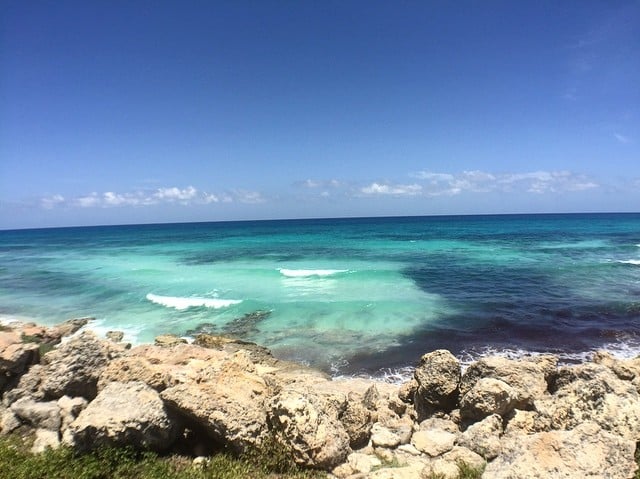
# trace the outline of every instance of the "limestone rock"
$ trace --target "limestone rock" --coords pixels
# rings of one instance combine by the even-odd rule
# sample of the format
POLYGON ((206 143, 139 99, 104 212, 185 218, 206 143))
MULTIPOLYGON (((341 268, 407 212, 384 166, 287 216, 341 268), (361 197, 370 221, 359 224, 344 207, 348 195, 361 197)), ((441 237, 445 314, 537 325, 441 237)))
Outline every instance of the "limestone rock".
POLYGON ((105 335, 106 338, 113 342, 118 343, 122 341, 124 337, 124 333, 121 331, 108 331, 105 335))
POLYGON ((10 407, 11 411, 19 418, 35 428, 46 429, 58 432, 61 426, 61 415, 60 408, 56 401, 46 402, 37 402, 28 398, 22 398, 15 402, 10 407))
POLYGON ((62 323, 55 326, 55 327, 62 336, 69 336, 75 333, 83 327, 90 321, 96 319, 92 317, 86 317, 84 318, 76 318, 65 321, 62 323))
POLYGON ((299 389, 289 388, 283 390, 271 400, 268 410, 268 421, 270 428, 281 442, 290 449, 296 462, 303 465, 329 470, 344 461, 347 455, 351 452, 349 446, 349 437, 342 424, 338 419, 338 413, 328 399, 307 389, 299 389))
POLYGON ((351 453, 347 458, 347 462, 353 471, 354 473, 358 473, 369 474, 373 468, 378 467, 382 465, 382 461, 378 457, 370 455, 359 453, 351 453))
POLYGON ((576 366, 560 368, 556 381, 557 390, 552 397, 535 401, 536 408, 542 416, 548 418, 552 429, 571 429, 586 421, 594 421, 604 429, 629 439, 640 440, 640 396, 634 386, 628 381, 623 381, 611 370, 603 365, 588 363, 576 366))
POLYGON ((543 432, 551 430, 551 422, 549 417, 541 415, 538 411, 526 411, 515 409, 508 417, 508 421, 504 433, 509 435, 526 434, 532 434, 538 432, 543 432))
POLYGON ((463 418, 474 420, 479 420, 491 414, 505 415, 511 411, 516 405, 516 393, 513 388, 503 381, 492 378, 480 378, 474 385, 462 398, 460 402, 460 410, 463 418))
POLYGON ((109 383, 79 415, 64 433, 64 440, 82 451, 103 446, 124 445, 160 451, 168 449, 176 438, 179 429, 175 419, 167 411, 157 391, 140 382, 109 383))
POLYGON ((32 453, 37 454, 43 452, 48 448, 55 449, 60 446, 60 442, 59 433, 57 430, 43 429, 37 429, 35 432, 35 436, 33 445, 31 451, 32 453))
POLYGON ((417 430, 441 430, 449 432, 455 434, 459 434, 459 429, 456 423, 448 419, 441 418, 437 417, 432 417, 421 422, 417 426, 417 430))
POLYGON ((459 361, 448 350, 437 350, 430 353, 423 355, 415 371, 415 378, 418 384, 418 388, 415 397, 415 404, 417 409, 423 406, 427 408, 437 408, 446 410, 450 410, 454 408, 456 404, 461 376, 461 367, 459 361))
POLYGON ((374 447, 379 447, 392 449, 395 448, 401 444, 401 439, 399 435, 387 428, 378 423, 373 425, 371 432, 371 441, 374 447))
POLYGON ((21 374, 26 371, 29 366, 38 362, 39 358, 38 350, 39 345, 31 342, 27 343, 23 343, 18 341, 14 342, 10 342, 9 334, 5 332, 0 332, 0 334, 6 336, 4 342, 10 343, 4 347, 0 346, 0 376, 8 374, 21 374))
POLYGON ((187 340, 176 335, 172 334, 164 334, 156 337, 155 340, 155 345, 163 347, 167 347, 172 346, 179 344, 186 344, 187 340))
POLYGON ((42 375, 41 388, 46 397, 57 399, 65 395, 72 396, 80 396, 90 399, 95 398, 97 391, 96 385, 99 377, 109 361, 123 354, 124 348, 109 341, 99 340, 94 333, 86 331, 73 338, 45 356, 45 369, 42 375))
POLYGON ((343 425, 350 439, 350 447, 356 449, 365 446, 368 442, 371 435, 372 422, 371 420, 372 416, 370 411, 360 402, 354 394, 351 394, 343 411, 339 415, 339 419, 343 425))
POLYGON ((586 422, 569 431, 557 431, 537 433, 526 436, 518 436, 512 439, 503 439, 502 452, 496 459, 488 464, 483 477, 495 479, 545 479, 549 478, 574 479, 596 478, 613 479, 633 477, 636 466, 634 461, 635 441, 622 438, 604 430, 592 422, 586 422))
POLYGON ((640 357, 632 359, 623 360, 614 358, 610 353, 603 351, 598 351, 593 356, 592 361, 597 364, 601 364, 612 370, 621 380, 631 381, 640 376, 640 357))
POLYGON ((403 383, 400 387, 398 394, 399 399, 404 402, 408 404, 414 404, 414 398, 419 386, 417 381, 414 377, 412 379, 403 383))
POLYGON ((81 397, 76 397, 72 398, 68 396, 62 396, 57 402, 59 407, 62 421, 61 430, 65 430, 78 416, 80 413, 88 404, 87 400, 81 397))
POLYGON ((481 421, 471 425, 467 430, 462 433, 457 442, 459 446, 463 446, 476 453, 488 460, 495 458, 500 452, 501 445, 499 440, 502 433, 502 418, 494 413, 481 421))
POLYGON ((11 410, 0 407, 0 434, 5 435, 10 433, 17 429, 22 424, 18 417, 11 410))
POLYGON ((514 389, 514 394, 513 398, 516 402, 516 407, 523 409, 531 408, 534 400, 543 397, 547 394, 548 384, 556 370, 557 360, 555 356, 546 355, 527 359, 513 360, 500 357, 485 357, 470 365, 462 377, 460 388, 461 397, 471 390, 478 380, 482 378, 493 378, 502 380, 514 389))
POLYGON ((168 387, 169 379, 162 367, 153 364, 146 358, 135 355, 128 355, 113 360, 106 366, 99 379, 97 386, 98 390, 103 389, 109 382, 123 382, 138 381, 143 382, 159 392, 168 387))
POLYGON ((411 444, 417 449, 431 457, 439 456, 449 451, 453 448, 456 439, 456 435, 446 431, 436 429, 434 430, 419 430, 414 433, 411 439, 411 444))

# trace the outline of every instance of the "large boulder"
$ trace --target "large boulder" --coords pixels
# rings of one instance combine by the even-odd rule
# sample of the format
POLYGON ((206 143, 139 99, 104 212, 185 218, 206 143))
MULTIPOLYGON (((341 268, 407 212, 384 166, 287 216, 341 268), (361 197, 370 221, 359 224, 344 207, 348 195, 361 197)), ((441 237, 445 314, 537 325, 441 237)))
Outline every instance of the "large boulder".
POLYGON ((556 382, 557 389, 553 396, 537 400, 535 406, 540 415, 547 418, 552 429, 571 429, 586 421, 593 421, 600 425, 603 429, 636 441, 640 441, 640 395, 631 382, 622 380, 610 369, 600 364, 586 363, 580 365, 560 368, 556 382))
POLYGON ((140 382, 119 383, 115 382, 107 385, 68 427, 63 436, 64 441, 80 450, 87 450, 103 446, 124 445, 159 451, 167 450, 175 440, 179 431, 179 426, 176 420, 167 410, 157 391, 140 382))
POLYGON ((555 356, 546 355, 526 359, 514 360, 496 356, 482 358, 469 366, 462 377, 460 387, 460 397, 468 393, 481 378, 493 378, 503 381, 513 388, 515 393, 514 398, 516 405, 519 409, 531 409, 534 400, 548 395, 548 385, 556 371, 557 360, 555 356))
POLYGON ((59 431, 61 424, 61 412, 60 407, 56 401, 44 402, 38 402, 28 398, 21 398, 12 404, 10 408, 13 413, 24 422, 33 427, 55 431, 59 431))
POLYGON ((226 360, 198 370, 195 381, 175 385, 162 391, 161 396, 168 406, 179 415, 201 426, 215 442, 226 445, 236 452, 241 452, 253 445, 259 444, 266 436, 266 413, 263 402, 271 395, 271 389, 263 378, 257 374, 254 366, 249 360, 246 354, 239 352, 226 360))
POLYGON ((99 391, 111 382, 123 382, 140 381, 159 391, 164 390, 169 382, 168 374, 161 366, 151 363, 147 358, 134 355, 128 355, 115 359, 107 364, 100 376, 97 386, 99 391))
POLYGON ((295 461, 301 465, 329 470, 343 462, 351 451, 349 445, 350 439, 343 425, 338 418, 340 411, 336 406, 344 405, 346 398, 327 397, 303 386, 284 389, 271 400, 268 406, 268 423, 271 430, 277 440, 290 450, 295 461))
POLYGON ((606 478, 615 479, 632 478, 636 467, 634 459, 635 441, 618 436, 604 430, 594 422, 587 422, 570 431, 557 431, 537 433, 530 435, 521 435, 503 438, 502 451, 498 457, 487 465, 483 477, 495 479, 565 479, 606 478))
POLYGON ((96 396, 98 379, 106 366, 112 360, 124 354, 124 347, 106 340, 100 340, 93 332, 85 331, 49 353, 43 358, 44 366, 40 388, 47 398, 57 399, 65 395, 72 396, 81 396, 90 400, 96 396))
POLYGON ((458 359, 446 350, 436 350, 422 356, 414 374, 418 387, 414 399, 415 406, 419 413, 425 413, 431 409, 437 409, 450 410, 456 407, 461 377, 461 367, 458 359))
POLYGON ((475 421, 480 420, 490 415, 495 414, 504 416, 511 412, 515 407, 516 403, 517 392, 508 384, 501 380, 492 378, 480 378, 474 385, 462 398, 460 402, 460 413, 464 419, 475 421))

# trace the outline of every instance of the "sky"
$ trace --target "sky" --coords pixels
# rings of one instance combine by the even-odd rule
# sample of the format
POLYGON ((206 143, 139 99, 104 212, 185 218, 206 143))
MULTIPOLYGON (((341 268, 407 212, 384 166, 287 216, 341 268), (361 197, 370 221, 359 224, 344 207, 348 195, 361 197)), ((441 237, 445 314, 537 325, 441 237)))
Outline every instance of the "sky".
POLYGON ((241 1, 6 1, 0 2, 0 229, 81 225, 326 217, 554 212, 640 211, 640 1, 348 1, 241 1))

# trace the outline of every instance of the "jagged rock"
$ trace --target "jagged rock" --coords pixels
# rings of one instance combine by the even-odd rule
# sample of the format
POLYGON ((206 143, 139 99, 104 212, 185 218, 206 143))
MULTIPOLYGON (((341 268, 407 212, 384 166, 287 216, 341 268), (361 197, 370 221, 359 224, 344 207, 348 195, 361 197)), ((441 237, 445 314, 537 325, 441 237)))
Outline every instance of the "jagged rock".
POLYGON ((365 446, 368 442, 371 435, 372 422, 371 420, 372 416, 370 411, 360 402, 359 402, 356 397, 352 392, 345 406, 344 411, 339 414, 339 419, 343 425, 350 439, 350 447, 356 449, 365 446))
POLYGON ((105 335, 106 338, 112 341, 117 343, 121 342, 124 337, 124 333, 121 331, 108 331, 105 335))
POLYGON ((65 430, 78 416, 80 413, 88 404, 87 400, 81 397, 76 397, 72 398, 68 396, 63 396, 57 401, 60 411, 62 422, 61 430, 65 430))
POLYGON ((431 457, 440 456, 453 448, 457 435, 443 430, 435 429, 433 430, 420 430, 413 433, 411 440, 411 444, 417 449, 431 457))
POLYGON ((157 391, 161 391, 166 388, 169 382, 167 375, 161 366, 152 364, 148 359, 135 355, 128 355, 113 360, 106 366, 99 379, 97 386, 98 390, 103 389, 109 382, 123 382, 138 381, 143 382, 157 391))
POLYGON ((500 452, 500 437, 502 434, 502 418, 494 413, 481 421, 471 425, 458 439, 457 444, 470 450, 478 454, 488 460, 495 458, 500 452))
POLYGON ((37 454, 43 452, 48 448, 55 449, 59 447, 61 442, 58 431, 47 429, 37 429, 35 432, 34 442, 30 452, 37 454))
POLYGON ((400 387, 398 393, 398 398, 402 401, 408 404, 414 404, 414 398, 419 386, 417 381, 414 377, 412 379, 403 383, 400 387))
POLYGON ((489 477, 493 479, 541 479, 554 478, 570 479, 601 478, 632 478, 637 466, 634 461, 635 441, 622 438, 604 430, 591 421, 580 425, 570 431, 557 431, 537 433, 530 435, 522 435, 512 438, 503 437, 502 452, 497 458, 488 464, 483 477, 489 477))
POLYGON ((11 410, 0 407, 0 434, 4 435, 9 434, 21 426, 21 422, 17 416, 11 410))
POLYGON ((551 428, 551 422, 549 417, 543 416, 539 413, 535 411, 526 411, 515 409, 508 417, 508 421, 504 433, 509 435, 526 434, 549 431, 551 428))
POLYGON ((140 382, 131 382, 127 383, 109 383, 69 426, 64 433, 64 441, 80 450, 85 450, 103 446, 124 445, 159 451, 167 450, 176 439, 179 428, 175 418, 168 413, 157 391, 140 382))
POLYGON ((420 416, 422 411, 433 409, 451 410, 456 406, 461 376, 461 367, 458 359, 446 350, 437 350, 430 353, 423 355, 415 371, 415 380, 419 384, 414 398, 414 402, 420 416))
POLYGON ((61 415, 60 408, 56 401, 46 402, 37 402, 28 398, 22 398, 10 405, 11 411, 19 418, 35 428, 46 429, 53 431, 59 431, 61 426, 61 415))
POLYGON ((469 392, 480 378, 492 378, 502 380, 513 388, 516 405, 519 409, 527 409, 531 408, 534 400, 543 397, 548 394, 548 383, 556 370, 557 360, 555 356, 544 355, 527 359, 513 360, 500 357, 484 357, 469 366, 462 378, 460 386, 460 396, 462 397, 469 392))
POLYGON ((62 323, 55 326, 55 327, 62 336, 69 336, 75 333, 83 327, 90 321, 96 319, 92 317, 86 317, 84 318, 76 318, 65 321, 62 323))
POLYGON ((422 479, 421 471, 425 468, 425 464, 419 461, 417 461, 403 466, 395 467, 389 467, 377 469, 366 476, 366 479, 422 479))
POLYGON ((0 344, 0 376, 9 375, 18 375, 24 373, 30 365, 35 364, 39 361, 38 344, 31 342, 24 343, 18 338, 5 332, 0 332, 5 338, 0 342, 6 345, 0 344), (16 339, 16 342, 11 342, 12 339, 16 339))
POLYGON ((516 405, 516 393, 513 388, 503 381, 492 378, 480 378, 474 385, 462 398, 460 402, 460 411, 463 418, 474 420, 479 420, 491 414, 497 414, 502 416, 508 414, 516 405))
POLYGON ((123 354, 124 350, 122 346, 113 343, 109 341, 98 339, 94 333, 86 331, 70 340, 48 354, 44 357, 45 365, 42 374, 42 381, 40 387, 46 397, 57 399, 65 395, 72 396, 81 396, 92 400, 97 394, 97 380, 109 361, 123 354))
POLYGON ((378 457, 366 454, 358 453, 356 452, 351 454, 347 458, 347 462, 351 468, 354 473, 359 473, 366 474, 370 473, 373 468, 378 467, 382 465, 382 461, 378 457))
POLYGON ((349 437, 338 417, 338 412, 330 399, 322 396, 317 393, 305 388, 289 388, 283 390, 272 399, 268 408, 268 421, 270 428, 275 434, 277 439, 290 449, 294 459, 298 464, 330 470, 345 460, 346 456, 350 453, 349 437))
POLYGON ((186 344, 187 340, 178 336, 174 334, 164 334, 156 337, 154 342, 156 346, 167 347, 174 346, 178 344, 186 344))
POLYGON ((612 370, 617 375, 619 379, 631 381, 640 376, 640 357, 632 359, 624 360, 614 358, 610 353, 603 351, 598 351, 593 356, 592 361, 597 364, 601 364, 612 370))
POLYGON ((570 367, 564 367, 559 370, 556 382, 557 390, 552 397, 537 400, 535 404, 538 412, 549 420, 552 429, 571 429, 586 421, 594 421, 604 429, 629 439, 640 440, 640 394, 630 382, 621 380, 613 371, 603 365, 588 363, 570 367))
POLYGON ((44 393, 40 390, 40 386, 44 376, 43 376, 45 369, 43 365, 33 365, 29 370, 29 371, 21 376, 15 388, 7 390, 4 394, 3 399, 3 405, 8 406, 19 399, 24 397, 39 400, 44 398, 44 393))

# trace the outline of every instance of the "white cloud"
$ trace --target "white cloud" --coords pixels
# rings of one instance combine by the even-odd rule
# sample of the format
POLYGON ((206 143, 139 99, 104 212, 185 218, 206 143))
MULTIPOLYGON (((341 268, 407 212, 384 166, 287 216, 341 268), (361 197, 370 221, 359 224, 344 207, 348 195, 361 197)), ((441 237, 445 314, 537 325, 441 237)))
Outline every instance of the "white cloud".
POLYGON ((412 174, 412 176, 426 180, 424 195, 429 196, 456 195, 464 192, 483 193, 496 191, 501 192, 508 192, 521 191, 540 194, 552 192, 581 191, 598 187, 599 185, 585 176, 567 171, 539 171, 520 173, 509 173, 497 174, 476 170, 455 174, 445 173, 435 173, 427 171, 412 174))
POLYGON ((382 195, 405 196, 414 196, 419 195, 422 191, 422 186, 417 184, 403 185, 402 184, 394 185, 386 183, 381 183, 375 182, 360 189, 360 193, 367 195, 382 195))
POLYGON ((216 203, 231 203, 235 201, 252 204, 261 203, 267 201, 260 192, 240 190, 236 190, 229 192, 215 193, 200 191, 191 185, 185 188, 171 187, 162 187, 150 192, 142 190, 122 193, 109 191, 103 193, 93 192, 67 201, 61 194, 43 198, 39 202, 44 209, 52 209, 63 204, 81 208, 104 208, 134 206, 138 207, 164 204, 197 205, 206 205, 216 203))
POLYGON ((65 199, 62 195, 56 194, 51 196, 47 197, 41 199, 41 206, 46 209, 52 209, 57 206, 61 205, 65 203, 65 199))

